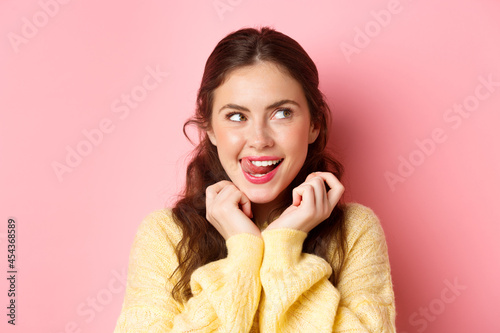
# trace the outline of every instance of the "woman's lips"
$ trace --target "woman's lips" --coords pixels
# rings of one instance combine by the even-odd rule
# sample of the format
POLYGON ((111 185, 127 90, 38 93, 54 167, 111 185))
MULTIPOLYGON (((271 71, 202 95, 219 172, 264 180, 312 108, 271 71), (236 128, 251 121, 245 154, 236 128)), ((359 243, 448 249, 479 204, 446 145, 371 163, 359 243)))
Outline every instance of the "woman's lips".
POLYGON ((241 159, 240 163, 243 173, 247 180, 255 184, 261 184, 269 182, 274 176, 278 170, 282 160, 281 158, 274 156, 256 156, 252 157, 246 157, 241 159))

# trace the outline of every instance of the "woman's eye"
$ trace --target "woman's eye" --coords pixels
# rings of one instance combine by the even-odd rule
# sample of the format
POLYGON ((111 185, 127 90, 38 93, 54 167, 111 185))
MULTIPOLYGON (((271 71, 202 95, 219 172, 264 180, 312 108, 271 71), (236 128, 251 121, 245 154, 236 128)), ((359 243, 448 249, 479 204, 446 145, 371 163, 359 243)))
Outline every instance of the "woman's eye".
POLYGON ((275 112, 275 117, 279 119, 288 118, 292 115, 292 111, 289 109, 279 109, 281 110, 277 110, 276 114, 275 112))
POLYGON ((246 118, 243 114, 239 113, 231 113, 233 114, 229 114, 227 117, 229 120, 237 122, 244 121, 246 120, 246 118))

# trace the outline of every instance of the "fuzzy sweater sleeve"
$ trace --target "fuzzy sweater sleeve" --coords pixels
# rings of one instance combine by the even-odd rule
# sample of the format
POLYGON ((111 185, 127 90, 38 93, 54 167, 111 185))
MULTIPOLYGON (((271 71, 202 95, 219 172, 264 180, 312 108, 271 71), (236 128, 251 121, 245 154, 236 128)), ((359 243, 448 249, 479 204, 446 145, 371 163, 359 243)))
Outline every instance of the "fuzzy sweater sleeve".
POLYGON ((228 256, 224 259, 213 262, 199 268, 191 276, 191 287, 194 296, 185 303, 176 302, 170 294, 177 280, 177 275, 171 276, 179 264, 174 249, 181 236, 180 231, 173 221, 169 212, 162 210, 151 214, 141 224, 133 243, 130 256, 126 292, 121 312, 114 333, 165 332, 249 332, 259 302, 261 289, 259 273, 263 252, 263 242, 261 238, 248 234, 240 234, 227 239, 228 256))
POLYGON ((314 255, 302 253, 302 246, 307 234, 298 230, 286 229, 277 229, 263 232, 265 247, 264 257, 260 273, 263 292, 260 309, 260 332, 388 332, 395 332, 395 317, 394 300, 387 249, 384 234, 377 217, 366 207, 356 204, 349 204, 346 214, 346 229, 348 246, 345 261, 340 273, 340 280, 336 289, 327 279, 332 272, 331 266, 323 259, 314 255))

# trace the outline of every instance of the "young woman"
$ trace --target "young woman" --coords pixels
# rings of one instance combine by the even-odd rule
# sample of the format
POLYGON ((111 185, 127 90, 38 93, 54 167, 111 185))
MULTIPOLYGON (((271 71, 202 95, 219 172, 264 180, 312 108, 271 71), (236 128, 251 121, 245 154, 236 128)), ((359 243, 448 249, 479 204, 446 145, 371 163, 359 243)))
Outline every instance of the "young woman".
POLYGON ((395 310, 387 249, 383 231, 377 218, 371 210, 359 204, 343 204, 339 201, 344 190, 340 181, 342 166, 326 152, 329 109, 320 90, 316 66, 300 45, 289 37, 270 28, 239 30, 222 39, 208 58, 197 99, 196 115, 184 125, 196 124, 200 130, 200 141, 188 166, 185 189, 175 207, 154 212, 143 221, 132 246, 125 299, 115 332, 394 332, 395 310))

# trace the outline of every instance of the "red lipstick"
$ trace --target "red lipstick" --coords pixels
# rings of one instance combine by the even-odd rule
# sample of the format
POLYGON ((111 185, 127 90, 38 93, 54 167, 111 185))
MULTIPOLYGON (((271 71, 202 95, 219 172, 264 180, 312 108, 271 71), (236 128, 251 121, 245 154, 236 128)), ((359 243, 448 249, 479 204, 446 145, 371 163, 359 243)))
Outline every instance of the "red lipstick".
POLYGON ((268 182, 272 180, 274 176, 277 172, 280 165, 282 161, 282 158, 275 156, 248 156, 240 160, 240 164, 243 173, 246 179, 250 182, 256 184, 263 184, 268 182), (252 164, 252 161, 257 162, 252 164))

